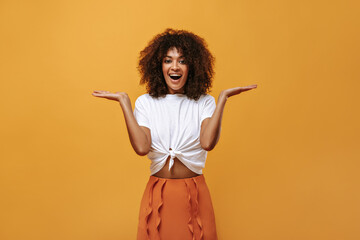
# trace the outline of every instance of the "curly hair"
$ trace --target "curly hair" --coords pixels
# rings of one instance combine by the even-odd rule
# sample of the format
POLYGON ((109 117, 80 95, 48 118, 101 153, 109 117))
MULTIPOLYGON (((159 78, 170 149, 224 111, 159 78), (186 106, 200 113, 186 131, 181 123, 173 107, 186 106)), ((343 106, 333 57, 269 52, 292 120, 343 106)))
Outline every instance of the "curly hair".
POLYGON ((188 78, 184 86, 184 92, 187 97, 195 100, 199 99, 201 95, 210 92, 212 85, 212 81, 214 74, 214 65, 215 59, 208 49, 207 44, 204 39, 188 31, 182 30, 176 30, 168 28, 162 33, 156 35, 140 53, 138 68, 141 76, 140 84, 146 84, 146 88, 149 95, 156 98, 163 97, 169 92, 162 71, 162 62, 168 51, 170 49, 174 47, 183 55, 189 68, 188 78))

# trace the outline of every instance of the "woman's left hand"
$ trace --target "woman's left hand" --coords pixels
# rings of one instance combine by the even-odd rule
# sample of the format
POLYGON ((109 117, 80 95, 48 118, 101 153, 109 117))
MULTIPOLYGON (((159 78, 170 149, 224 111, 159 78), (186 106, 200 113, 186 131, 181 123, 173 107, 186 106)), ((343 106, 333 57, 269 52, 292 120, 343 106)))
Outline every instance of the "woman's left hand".
POLYGON ((221 99, 226 100, 230 97, 234 95, 241 94, 239 93, 244 92, 252 89, 257 88, 257 84, 252 84, 254 85, 251 85, 243 87, 237 87, 228 89, 221 91, 220 95, 219 96, 219 100, 221 99))

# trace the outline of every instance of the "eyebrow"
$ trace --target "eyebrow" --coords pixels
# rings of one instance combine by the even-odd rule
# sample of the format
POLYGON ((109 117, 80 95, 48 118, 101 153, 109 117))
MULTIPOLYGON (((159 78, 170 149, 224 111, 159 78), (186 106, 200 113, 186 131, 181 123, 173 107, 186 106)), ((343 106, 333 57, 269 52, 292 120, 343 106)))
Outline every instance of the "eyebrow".
MULTIPOLYGON (((183 58, 185 57, 181 55, 180 57, 179 55, 179 58, 183 58)), ((173 58, 170 56, 165 56, 168 58, 173 58)))

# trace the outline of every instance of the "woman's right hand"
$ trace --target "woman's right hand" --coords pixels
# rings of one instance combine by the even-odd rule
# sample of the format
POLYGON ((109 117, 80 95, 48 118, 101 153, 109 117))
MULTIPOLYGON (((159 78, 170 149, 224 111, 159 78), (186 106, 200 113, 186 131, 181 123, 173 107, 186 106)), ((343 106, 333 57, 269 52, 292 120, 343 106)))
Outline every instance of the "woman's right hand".
POLYGON ((130 99, 127 93, 123 92, 117 92, 113 93, 108 91, 95 91, 91 94, 96 97, 105 98, 111 100, 118 101, 122 108, 129 136, 130 141, 133 148, 137 154, 142 156, 146 155, 150 151, 151 141, 151 133, 149 128, 143 126, 139 126, 135 118, 132 108, 130 99))
POLYGON ((103 98, 120 102, 120 104, 125 105, 123 104, 128 104, 130 103, 130 99, 127 93, 123 92, 117 92, 113 93, 108 91, 94 91, 92 94, 93 96, 103 98))

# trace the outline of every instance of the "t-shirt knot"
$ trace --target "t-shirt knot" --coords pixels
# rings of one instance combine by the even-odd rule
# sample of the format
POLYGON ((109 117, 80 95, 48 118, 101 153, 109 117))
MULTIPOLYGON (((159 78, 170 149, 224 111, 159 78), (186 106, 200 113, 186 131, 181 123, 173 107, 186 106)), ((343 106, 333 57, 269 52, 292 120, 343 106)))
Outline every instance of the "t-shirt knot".
POLYGON ((178 156, 177 155, 181 154, 181 152, 176 150, 170 149, 169 152, 170 157, 169 170, 169 172, 172 167, 174 163, 174 158, 178 156))

